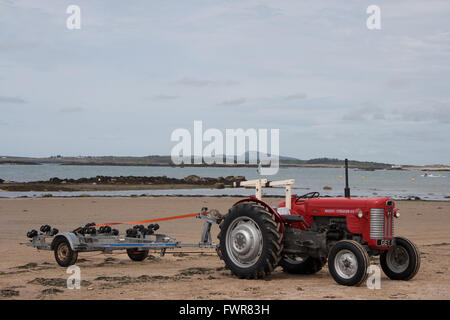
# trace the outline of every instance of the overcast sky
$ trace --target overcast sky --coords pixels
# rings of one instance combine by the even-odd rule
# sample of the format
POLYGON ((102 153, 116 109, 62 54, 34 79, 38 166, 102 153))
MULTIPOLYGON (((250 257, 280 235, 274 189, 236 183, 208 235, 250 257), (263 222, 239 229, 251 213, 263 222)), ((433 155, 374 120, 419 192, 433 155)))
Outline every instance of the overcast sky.
POLYGON ((178 127, 193 130, 193 120, 203 120, 204 128, 280 128, 280 154, 302 158, 333 157, 404 164, 450 164, 450 4, 449 0, 367 1, 263 1, 243 0, 165 1, 0 0, 0 155, 36 156, 63 155, 130 155, 169 154, 175 143, 170 141, 171 132, 178 127), (66 29, 67 7, 70 3, 81 7, 81 30, 66 29), (367 6, 375 4, 381 8, 381 30, 367 30, 367 6))

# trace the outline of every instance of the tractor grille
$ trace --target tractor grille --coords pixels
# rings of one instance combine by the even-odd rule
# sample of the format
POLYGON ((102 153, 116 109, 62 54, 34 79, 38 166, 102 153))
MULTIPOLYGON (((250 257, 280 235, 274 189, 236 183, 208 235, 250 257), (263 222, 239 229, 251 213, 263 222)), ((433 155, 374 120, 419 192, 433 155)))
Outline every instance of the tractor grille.
POLYGON ((392 238, 394 229, 393 224, 393 217, 392 212, 385 217, 384 209, 380 208, 372 208, 370 211, 370 239, 377 239, 392 238))
POLYGON ((370 211, 370 238, 373 239, 383 239, 384 237, 384 209, 372 208, 370 211))
POLYGON ((391 236, 394 237, 394 217, 395 216, 391 215, 391 236))

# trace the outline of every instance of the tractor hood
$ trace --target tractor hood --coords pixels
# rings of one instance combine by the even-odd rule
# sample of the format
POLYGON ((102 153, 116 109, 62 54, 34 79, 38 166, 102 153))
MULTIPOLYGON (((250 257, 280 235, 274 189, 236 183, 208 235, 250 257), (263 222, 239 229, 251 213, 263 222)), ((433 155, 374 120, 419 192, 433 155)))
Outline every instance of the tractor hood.
POLYGON ((342 209, 359 209, 364 210, 372 208, 383 208, 387 205, 394 207, 394 201, 387 197, 375 197, 365 198, 352 197, 348 198, 315 198, 307 199, 305 202, 306 211, 309 212, 317 210, 324 211, 322 210, 333 209, 337 210, 342 209))

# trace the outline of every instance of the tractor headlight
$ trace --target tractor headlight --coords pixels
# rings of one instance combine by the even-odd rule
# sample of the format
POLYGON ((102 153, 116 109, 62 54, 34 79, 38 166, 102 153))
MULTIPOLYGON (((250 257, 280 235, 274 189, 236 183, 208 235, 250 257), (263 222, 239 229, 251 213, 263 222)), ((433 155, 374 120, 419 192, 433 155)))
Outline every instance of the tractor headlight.
POLYGON ((396 209, 394 213, 394 215, 397 219, 398 218, 400 217, 400 213, 398 209, 396 209))
POLYGON ((363 211, 361 210, 359 210, 357 214, 358 218, 362 218, 363 216, 363 211))

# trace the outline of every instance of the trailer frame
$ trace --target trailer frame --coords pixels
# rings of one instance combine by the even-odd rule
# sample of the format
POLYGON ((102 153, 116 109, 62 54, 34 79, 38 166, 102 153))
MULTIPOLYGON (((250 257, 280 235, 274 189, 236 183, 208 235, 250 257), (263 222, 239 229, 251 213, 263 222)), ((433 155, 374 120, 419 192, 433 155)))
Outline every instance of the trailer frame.
MULTIPOLYGON (((215 223, 220 223, 222 216, 217 210, 209 210, 203 207, 201 211, 196 217, 204 221, 200 242, 196 243, 186 243, 179 241, 174 237, 167 234, 160 233, 150 234, 144 234, 138 231, 136 237, 128 237, 124 234, 113 235, 108 233, 82 234, 76 231, 68 232, 59 232, 54 235, 51 234, 51 230, 34 235, 29 242, 24 243, 24 245, 35 248, 39 250, 55 250, 55 243, 61 239, 65 239, 70 246, 70 249, 77 253, 82 252, 89 252, 100 251, 106 254, 110 254, 117 250, 132 249, 135 251, 159 250, 161 257, 165 255, 167 249, 184 248, 216 248, 216 244, 212 242, 211 231, 211 226, 215 223)), ((77 262, 75 257, 71 264, 77 262)))

